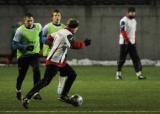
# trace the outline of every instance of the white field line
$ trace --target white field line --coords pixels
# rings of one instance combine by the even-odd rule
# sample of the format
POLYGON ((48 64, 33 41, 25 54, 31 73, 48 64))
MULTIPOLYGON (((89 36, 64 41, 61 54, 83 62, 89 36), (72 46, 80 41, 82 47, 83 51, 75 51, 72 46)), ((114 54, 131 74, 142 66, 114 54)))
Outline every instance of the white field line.
POLYGON ((16 111, 0 111, 0 113, 12 113, 10 112, 17 113, 150 113, 148 112, 153 113, 160 113, 160 109, 159 111, 148 111, 150 110, 146 111, 148 110, 133 111, 109 111, 105 110, 93 111, 66 111, 68 110, 64 111, 66 110, 60 111, 20 111, 16 110, 18 111, 14 110, 16 111))

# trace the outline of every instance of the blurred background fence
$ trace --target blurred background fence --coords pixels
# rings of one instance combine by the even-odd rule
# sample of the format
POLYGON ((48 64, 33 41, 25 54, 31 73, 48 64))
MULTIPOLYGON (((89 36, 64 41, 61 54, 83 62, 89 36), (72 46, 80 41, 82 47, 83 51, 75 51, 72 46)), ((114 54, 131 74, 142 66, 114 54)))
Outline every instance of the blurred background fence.
POLYGON ((55 0, 0 0, 0 35, 1 33, 0 40, 0 57, 7 57, 10 53, 10 44, 12 39, 11 36, 11 29, 16 23, 22 19, 23 15, 27 12, 31 12, 35 17, 35 21, 40 23, 44 26, 46 24, 51 21, 51 14, 54 9, 60 9, 62 13, 62 22, 65 23, 68 18, 73 17, 77 18, 80 22, 80 28, 78 33, 75 37, 82 39, 88 38, 92 39, 92 45, 86 49, 75 51, 70 51, 68 55, 69 59, 75 58, 79 59, 88 58, 92 60, 116 60, 118 56, 118 52, 119 50, 118 46, 119 34, 119 21, 125 14, 129 6, 133 6, 136 7, 137 15, 136 19, 138 24, 137 29, 138 36, 137 37, 137 45, 139 53, 142 59, 146 59, 159 60, 160 58, 160 0, 55 0))

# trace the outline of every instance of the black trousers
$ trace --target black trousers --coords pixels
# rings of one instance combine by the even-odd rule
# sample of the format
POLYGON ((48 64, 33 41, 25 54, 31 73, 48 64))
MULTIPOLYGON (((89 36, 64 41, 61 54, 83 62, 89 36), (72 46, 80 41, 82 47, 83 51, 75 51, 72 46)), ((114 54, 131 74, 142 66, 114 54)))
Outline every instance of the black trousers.
POLYGON ((40 76, 39 61, 39 55, 37 54, 33 55, 31 55, 26 57, 22 57, 18 59, 18 75, 17 79, 16 88, 18 90, 20 90, 24 79, 25 79, 26 74, 29 67, 30 66, 32 66, 33 73, 33 77, 34 85, 40 81, 40 76))
POLYGON ((64 85, 64 87, 61 95, 67 95, 73 83, 76 78, 77 74, 76 73, 72 68, 72 67, 67 64, 64 66, 66 67, 60 68, 55 65, 46 65, 46 69, 45 71, 44 78, 32 88, 26 96, 26 98, 31 99, 34 94, 38 91, 39 91, 46 86, 49 85, 49 84, 53 78, 57 73, 59 70, 62 74, 63 71, 63 76, 67 76, 67 79, 64 85))
POLYGON ((137 52, 136 45, 134 44, 127 44, 129 45, 123 44, 124 45, 120 45, 120 53, 117 65, 117 71, 121 71, 122 67, 125 62, 128 52, 132 60, 134 66, 135 72, 137 72, 142 71, 142 67, 140 59, 137 52))

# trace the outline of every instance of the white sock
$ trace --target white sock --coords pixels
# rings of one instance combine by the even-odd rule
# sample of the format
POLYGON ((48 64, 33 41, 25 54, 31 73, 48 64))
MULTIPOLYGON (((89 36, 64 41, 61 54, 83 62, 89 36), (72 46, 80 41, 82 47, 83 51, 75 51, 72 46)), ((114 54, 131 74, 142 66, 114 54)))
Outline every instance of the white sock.
POLYGON ((122 72, 121 74, 121 71, 117 71, 116 74, 116 76, 121 76, 122 72))
POLYGON ((21 90, 17 90, 16 88, 16 92, 21 92, 21 90))
POLYGON ((40 93, 36 92, 33 96, 35 96, 40 93))
POLYGON ((138 72, 136 72, 137 77, 141 76, 142 74, 142 72, 140 71, 138 72))
POLYGON ((59 79, 59 83, 57 89, 57 94, 60 95, 61 95, 63 88, 65 83, 66 77, 61 77, 60 75, 59 79))

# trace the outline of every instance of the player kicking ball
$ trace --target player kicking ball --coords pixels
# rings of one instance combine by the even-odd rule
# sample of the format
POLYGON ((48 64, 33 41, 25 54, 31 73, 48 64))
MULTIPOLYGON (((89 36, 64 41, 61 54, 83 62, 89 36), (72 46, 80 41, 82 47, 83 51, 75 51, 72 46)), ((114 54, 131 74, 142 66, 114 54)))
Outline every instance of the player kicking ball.
POLYGON ((92 40, 87 39, 83 41, 75 40, 73 39, 73 35, 77 32, 79 24, 79 23, 76 19, 72 19, 72 18, 67 21, 67 25, 65 29, 62 29, 57 32, 51 34, 48 38, 48 42, 51 42, 51 50, 48 55, 46 61, 46 68, 44 76, 44 78, 32 88, 24 98, 22 102, 23 107, 27 109, 29 106, 29 102, 35 93, 45 87, 51 82, 52 78, 56 75, 58 71, 64 73, 62 74, 67 76, 67 77, 64 87, 61 94, 58 99, 61 101, 71 104, 72 104, 71 96, 70 98, 68 95, 68 94, 73 83, 76 78, 77 75, 73 68, 68 64, 66 62, 66 56, 68 49, 68 48, 75 49, 80 49, 90 45, 91 41, 92 40))

